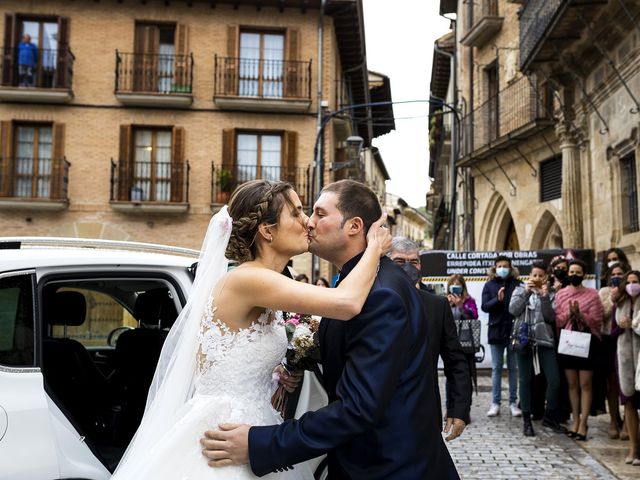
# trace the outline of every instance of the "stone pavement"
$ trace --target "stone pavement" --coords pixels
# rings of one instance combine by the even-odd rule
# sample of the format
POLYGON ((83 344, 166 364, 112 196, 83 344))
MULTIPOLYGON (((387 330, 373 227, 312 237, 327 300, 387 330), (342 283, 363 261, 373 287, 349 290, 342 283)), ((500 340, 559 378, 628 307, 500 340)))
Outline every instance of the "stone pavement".
MULTIPOLYGON (((590 419, 588 442, 578 442, 543 427, 540 422, 534 422, 536 437, 523 437, 522 432, 522 418, 511 418, 508 403, 504 399, 508 389, 506 379, 503 379, 503 399, 501 413, 497 418, 487 418, 486 413, 491 401, 491 378, 479 371, 478 384, 478 395, 474 395, 470 422, 461 437, 447 444, 462 480, 501 479, 607 480, 611 479, 630 480, 640 479, 640 468, 623 464, 629 442, 608 439, 608 415, 603 415, 590 419)), ((440 374, 441 392, 444 392, 444 377, 440 374)))

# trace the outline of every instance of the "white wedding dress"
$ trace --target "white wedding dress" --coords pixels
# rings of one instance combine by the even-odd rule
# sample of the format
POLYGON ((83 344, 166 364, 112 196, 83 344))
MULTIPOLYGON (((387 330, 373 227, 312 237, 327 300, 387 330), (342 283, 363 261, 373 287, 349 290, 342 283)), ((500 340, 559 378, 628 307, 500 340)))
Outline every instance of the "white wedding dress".
MULTIPOLYGON (((243 423, 253 425, 268 425, 282 423, 282 417, 270 404, 275 385, 271 375, 284 356, 288 344, 281 313, 267 310, 248 328, 233 332, 220 320, 215 319, 215 310, 210 299, 205 310, 198 337, 197 370, 195 380, 195 393, 178 414, 179 420, 145 456, 145 462, 137 465, 136 471, 129 471, 127 477, 134 479, 175 480, 256 479, 248 465, 213 468, 208 465, 199 442, 206 430, 218 430, 218 423, 243 423)), ((314 479, 310 469, 306 464, 299 464, 292 470, 271 474, 261 478, 274 479, 314 479)))

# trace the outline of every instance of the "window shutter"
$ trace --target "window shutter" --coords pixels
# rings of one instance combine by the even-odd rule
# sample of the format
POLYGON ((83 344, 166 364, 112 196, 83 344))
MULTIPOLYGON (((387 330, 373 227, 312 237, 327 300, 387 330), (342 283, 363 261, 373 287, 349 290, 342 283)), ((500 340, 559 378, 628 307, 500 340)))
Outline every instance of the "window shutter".
MULTIPOLYGON (((281 179, 292 184, 297 191, 297 157, 298 137, 298 133, 294 131, 286 131, 283 136, 284 152, 283 159, 284 157, 285 174, 281 179)), ((301 201, 304 192, 296 192, 301 196, 301 201)))
POLYGON ((223 132, 222 155, 222 166, 225 168, 232 168, 235 163, 236 153, 235 148, 236 150, 235 142, 236 144, 236 134, 235 129, 224 129, 223 132))
POLYGON ((172 134, 172 156, 171 179, 171 202, 185 202, 185 197, 183 194, 185 190, 184 181, 184 173, 186 169, 186 163, 184 159, 184 148, 185 130, 181 127, 174 127, 172 134))
POLYGON ((132 165, 133 161, 132 148, 132 125, 120 125, 120 142, 118 166, 118 196, 117 200, 122 201, 129 201, 130 197, 129 195, 132 182, 132 165))
POLYGON ((285 58, 286 62, 285 67, 285 97, 291 97, 296 98, 301 96, 301 85, 300 76, 301 70, 298 62, 300 58, 299 31, 298 29, 288 28, 286 34, 285 58))
POLYGON ((135 28, 134 51, 134 59, 133 63, 134 73, 134 90, 150 92, 157 90, 157 59, 155 55, 159 53, 160 35, 160 30, 157 25, 153 25, 137 23, 135 28))
POLYGON ((176 24, 175 41, 175 64, 174 83, 180 87, 184 87, 190 85, 188 63, 189 48, 188 41, 188 25, 182 24, 176 24))
POLYGON ((238 49, 239 29, 238 25, 227 25, 227 56, 224 67, 224 95, 236 95, 237 92, 239 55, 238 49))
POLYGON ((3 46, 4 48, 2 60, 2 85, 10 85, 17 81, 17 69, 14 71, 14 59, 17 58, 17 53, 13 49, 17 46, 16 39, 17 32, 16 25, 16 19, 15 14, 5 14, 5 22, 4 41, 3 46))
POLYGON ((58 22, 58 38, 59 36, 57 59, 56 78, 56 84, 58 88, 70 88, 69 61, 70 57, 69 50, 69 17, 59 17, 58 22))
POLYGON ((11 121, 1 121, 0 124, 0 196, 10 196, 11 192, 12 176, 12 170, 13 160, 12 156, 13 142, 13 125, 11 121))
POLYGON ((556 199, 561 198, 562 180, 562 156, 557 156, 549 160, 545 161, 540 164, 540 201, 544 202, 556 199))
POLYGON ((53 146, 52 164, 53 166, 52 173, 51 198, 56 199, 64 199, 65 195, 63 182, 64 172, 64 151, 65 125, 60 123, 55 123, 52 128, 53 146))

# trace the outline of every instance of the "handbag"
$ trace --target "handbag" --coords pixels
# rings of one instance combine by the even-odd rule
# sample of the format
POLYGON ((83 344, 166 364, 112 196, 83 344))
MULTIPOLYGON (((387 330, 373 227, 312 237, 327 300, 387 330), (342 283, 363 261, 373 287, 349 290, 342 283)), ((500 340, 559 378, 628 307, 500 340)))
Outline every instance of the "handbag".
POLYGON ((531 344, 531 334, 530 327, 531 327, 529 319, 530 315, 530 311, 528 307, 525 310, 524 314, 516 318, 513 324, 510 337, 510 341, 511 351, 522 354, 526 353, 530 350, 531 344))
POLYGON ((478 319, 460 319, 455 321, 458 335, 458 339, 464 353, 477 353, 480 349, 480 339, 481 321, 478 319))
POLYGON ((558 353, 565 355, 583 358, 588 358, 589 354, 591 338, 591 333, 582 332, 565 329, 561 329, 558 347, 558 353))

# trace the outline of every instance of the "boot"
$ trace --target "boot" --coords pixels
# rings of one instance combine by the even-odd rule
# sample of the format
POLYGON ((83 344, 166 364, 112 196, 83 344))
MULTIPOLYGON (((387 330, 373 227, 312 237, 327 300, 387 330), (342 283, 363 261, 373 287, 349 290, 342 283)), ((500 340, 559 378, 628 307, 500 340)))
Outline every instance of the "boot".
POLYGON ((552 410, 546 409, 542 421, 542 426, 549 428, 556 433, 565 434, 567 432, 566 428, 561 425, 560 424, 557 419, 558 417, 557 412, 552 410))
POLYGON ((524 412, 522 413, 523 421, 523 432, 524 436, 526 436, 530 437, 535 436, 535 433, 533 429, 530 412, 524 412))

